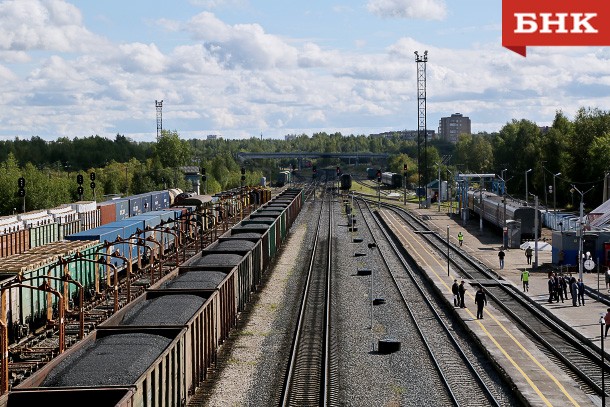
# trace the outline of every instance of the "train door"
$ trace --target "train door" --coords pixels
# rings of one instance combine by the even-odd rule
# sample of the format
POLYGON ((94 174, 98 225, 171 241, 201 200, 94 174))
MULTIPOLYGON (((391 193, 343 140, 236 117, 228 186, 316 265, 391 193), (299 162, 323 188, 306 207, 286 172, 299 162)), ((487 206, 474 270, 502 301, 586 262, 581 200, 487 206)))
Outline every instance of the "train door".
POLYGON ((594 234, 588 235, 586 234, 583 238, 583 253, 589 253, 592 259, 596 262, 597 262, 597 257, 598 255, 596 250, 597 236, 598 235, 592 235, 594 234))

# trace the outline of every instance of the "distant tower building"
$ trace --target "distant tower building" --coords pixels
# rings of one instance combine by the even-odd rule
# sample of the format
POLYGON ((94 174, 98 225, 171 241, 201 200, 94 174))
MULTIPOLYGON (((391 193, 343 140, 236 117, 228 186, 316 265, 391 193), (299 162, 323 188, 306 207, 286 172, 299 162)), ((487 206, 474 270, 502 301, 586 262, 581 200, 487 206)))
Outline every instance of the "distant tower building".
POLYGON ((157 130, 157 141, 159 141, 162 131, 162 108, 163 100, 159 101, 155 100, 156 110, 157 130))
POLYGON ((456 113, 448 117, 444 117, 440 119, 439 124, 438 132, 440 139, 448 142, 457 143, 460 134, 471 134, 471 121, 469 117, 465 117, 460 113, 456 113))

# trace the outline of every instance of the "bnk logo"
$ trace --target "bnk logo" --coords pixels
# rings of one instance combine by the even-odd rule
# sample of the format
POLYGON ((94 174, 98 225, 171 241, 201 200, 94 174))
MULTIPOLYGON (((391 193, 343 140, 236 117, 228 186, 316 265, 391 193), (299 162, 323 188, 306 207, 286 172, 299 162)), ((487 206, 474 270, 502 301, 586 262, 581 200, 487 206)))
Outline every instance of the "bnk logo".
POLYGON ((610 45, 610 2, 597 0, 503 0, 502 9, 502 45, 507 48, 521 55, 526 56, 526 46, 603 46, 610 45))

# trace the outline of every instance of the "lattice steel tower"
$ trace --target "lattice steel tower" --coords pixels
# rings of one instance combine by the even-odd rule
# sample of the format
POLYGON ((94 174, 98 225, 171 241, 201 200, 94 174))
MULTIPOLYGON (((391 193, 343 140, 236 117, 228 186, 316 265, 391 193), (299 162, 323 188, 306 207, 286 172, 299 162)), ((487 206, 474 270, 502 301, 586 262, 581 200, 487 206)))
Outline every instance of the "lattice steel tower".
POLYGON ((159 141, 162 131, 162 108, 163 100, 159 101, 155 101, 156 108, 156 112, 157 130, 157 141, 159 141))
MULTIPOLYGON (((415 58, 417 65, 417 89, 418 111, 418 137, 417 141, 418 149, 418 168, 419 192, 423 186, 424 190, 428 183, 427 147, 427 134, 426 111, 426 65, 428 52, 427 49, 421 57, 416 50, 415 52, 415 58)), ((421 195, 420 197, 420 207, 421 205, 421 195)))

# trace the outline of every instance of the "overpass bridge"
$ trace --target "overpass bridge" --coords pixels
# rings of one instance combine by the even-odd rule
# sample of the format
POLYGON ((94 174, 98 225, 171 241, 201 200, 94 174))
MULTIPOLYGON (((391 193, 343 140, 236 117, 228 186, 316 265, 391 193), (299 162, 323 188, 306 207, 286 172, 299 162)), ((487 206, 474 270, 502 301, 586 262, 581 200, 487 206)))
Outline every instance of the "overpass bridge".
POLYGON ((252 159, 272 159, 295 158, 300 161, 304 159, 315 158, 328 158, 351 159, 367 159, 369 160, 374 159, 387 160, 390 155, 383 153, 353 152, 332 153, 322 152, 290 152, 268 153, 252 153, 242 152, 237 154, 237 158, 241 161, 252 159))

